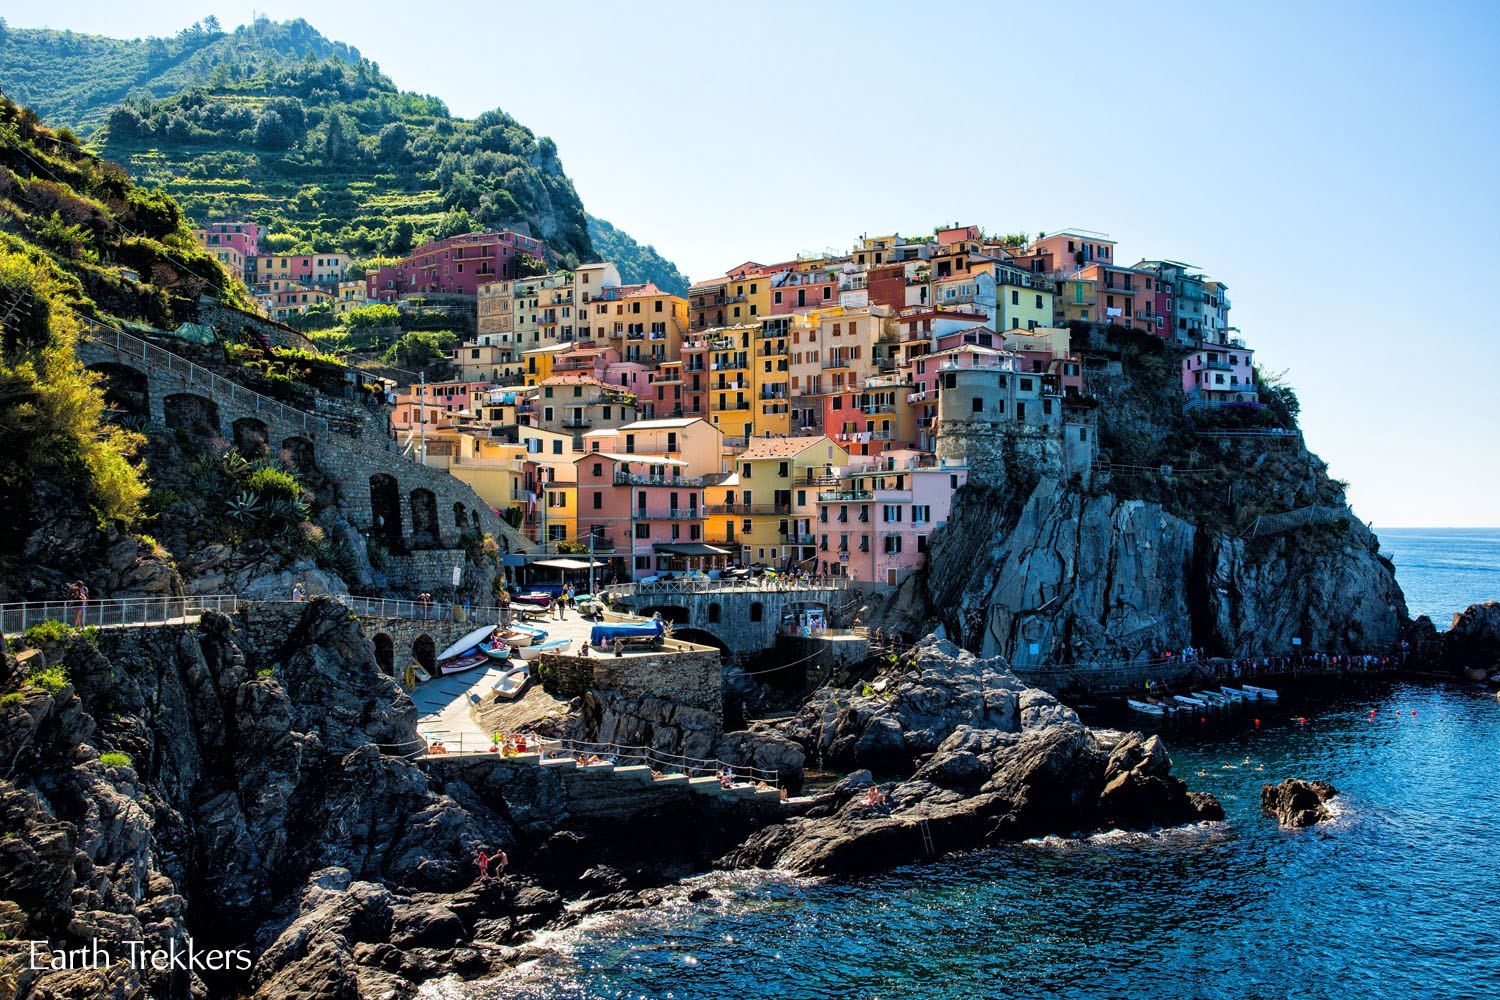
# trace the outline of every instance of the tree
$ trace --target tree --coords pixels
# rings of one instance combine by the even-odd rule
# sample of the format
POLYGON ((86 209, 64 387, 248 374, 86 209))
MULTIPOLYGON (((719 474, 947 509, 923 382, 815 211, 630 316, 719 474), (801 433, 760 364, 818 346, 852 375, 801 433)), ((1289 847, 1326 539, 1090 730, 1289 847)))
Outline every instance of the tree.
POLYGON ((146 52, 147 64, 149 68, 156 69, 166 64, 170 59, 170 53, 163 38, 152 37, 147 39, 146 52))
POLYGON ((294 134, 276 110, 266 110, 258 119, 255 132, 255 141, 257 146, 268 151, 281 151, 287 149, 294 140, 294 134))
POLYGON ((548 273, 548 268, 546 262, 539 258, 523 251, 515 256, 513 266, 518 277, 528 277, 542 275, 548 273))
POLYGON ((347 157, 348 151, 348 143, 346 139, 341 116, 335 113, 330 113, 328 117, 324 146, 324 157, 326 162, 333 163, 339 163, 347 157))
POLYGON ((202 25, 205 31, 211 35, 218 35, 223 33, 218 18, 211 14, 202 19, 202 25))
POLYGON ((472 218, 466 209, 460 207, 449 211, 442 217, 433 235, 435 239, 442 239, 475 231, 475 225, 472 218))
POLYGON ((390 227, 384 249, 386 253, 394 255, 403 256, 411 250, 415 236, 414 227, 410 220, 404 218, 399 220, 390 227))
POLYGON ((387 163, 398 163, 405 162, 411 157, 407 146, 410 140, 409 131, 404 123, 398 121, 387 125, 379 134, 377 149, 381 160, 387 163))

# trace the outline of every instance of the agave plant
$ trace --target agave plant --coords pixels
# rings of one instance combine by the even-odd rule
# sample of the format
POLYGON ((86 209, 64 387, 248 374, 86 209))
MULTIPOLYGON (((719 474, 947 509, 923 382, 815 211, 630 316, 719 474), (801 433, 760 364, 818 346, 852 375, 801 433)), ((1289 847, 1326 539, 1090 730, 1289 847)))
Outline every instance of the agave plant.
POLYGON ((248 491, 242 491, 239 495, 226 501, 228 508, 228 516, 239 524, 247 525, 253 522, 262 512, 262 507, 258 498, 252 493, 248 491))
POLYGON ((252 464, 241 454, 237 451, 230 451, 224 455, 221 463, 223 472, 231 478, 236 480, 246 478, 253 470, 252 464))

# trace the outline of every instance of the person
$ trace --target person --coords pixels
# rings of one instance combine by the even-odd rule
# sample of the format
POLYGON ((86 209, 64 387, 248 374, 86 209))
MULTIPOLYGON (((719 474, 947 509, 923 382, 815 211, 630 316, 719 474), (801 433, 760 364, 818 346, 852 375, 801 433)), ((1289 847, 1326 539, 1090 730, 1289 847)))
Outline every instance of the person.
POLYGON ((508 856, 503 848, 497 848, 491 857, 490 862, 494 877, 498 879, 503 879, 505 875, 508 864, 508 856))
POLYGON ((563 596, 560 594, 553 599, 552 606, 556 613, 558 620, 565 620, 565 609, 563 596))
POLYGON ((564 585, 562 593, 564 603, 571 606, 575 603, 575 589, 571 583, 564 585))
POLYGON ((304 601, 306 596, 305 588, 303 583, 300 581, 294 584, 292 591, 292 601, 300 603, 304 601))
POLYGON ((75 628, 84 626, 86 605, 89 599, 89 590, 86 584, 81 580, 76 580, 69 588, 69 592, 78 603, 75 612, 75 628))
POLYGON ((476 864, 478 868, 481 880, 487 880, 489 877, 489 868, 491 861, 490 857, 481 847, 476 854, 476 864))
POLYGON ((498 600, 500 615, 500 625, 507 626, 512 623, 512 611, 510 605, 510 595, 508 590, 502 587, 498 596, 498 600))

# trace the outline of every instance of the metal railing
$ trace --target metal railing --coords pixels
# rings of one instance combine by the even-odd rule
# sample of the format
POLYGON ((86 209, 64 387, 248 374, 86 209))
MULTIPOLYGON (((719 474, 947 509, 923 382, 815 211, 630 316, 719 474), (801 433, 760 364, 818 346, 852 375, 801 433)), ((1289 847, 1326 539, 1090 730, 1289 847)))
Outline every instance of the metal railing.
POLYGON ((839 576, 822 577, 799 581, 786 577, 761 577, 738 580, 715 579, 695 576, 661 580, 614 584, 603 589, 603 593, 612 598, 646 595, 724 592, 728 593, 747 592, 823 591, 848 589, 850 578, 839 576))
MULTIPOLYGON (((598 757, 605 763, 618 767, 644 765, 664 776, 680 775, 690 777, 715 776, 722 772, 732 772, 734 784, 741 786, 762 781, 775 787, 780 781, 779 771, 740 764, 733 764, 717 758, 699 758, 665 752, 651 747, 555 738, 545 738, 527 735, 527 753, 538 753, 538 766, 548 766, 548 761, 577 760, 580 756, 598 757)), ((464 755, 494 755, 499 759, 508 759, 494 738, 474 733, 453 734, 442 730, 423 730, 424 743, 416 752, 402 755, 416 758, 435 759, 464 755)))
POLYGON ((92 342, 107 345, 118 355, 138 359, 151 371, 164 369, 178 375, 190 385, 197 385, 220 397, 249 408, 255 412, 272 414, 284 421, 295 424, 308 431, 328 432, 328 421, 255 392, 173 353, 119 330, 89 323, 83 337, 92 342))
POLYGON ((0 633, 8 635, 21 634, 32 626, 51 620, 77 627, 97 627, 177 623, 195 621, 205 612, 215 611, 233 613, 244 601, 229 595, 183 597, 148 596, 80 601, 75 600, 9 603, 0 605, 0 633))

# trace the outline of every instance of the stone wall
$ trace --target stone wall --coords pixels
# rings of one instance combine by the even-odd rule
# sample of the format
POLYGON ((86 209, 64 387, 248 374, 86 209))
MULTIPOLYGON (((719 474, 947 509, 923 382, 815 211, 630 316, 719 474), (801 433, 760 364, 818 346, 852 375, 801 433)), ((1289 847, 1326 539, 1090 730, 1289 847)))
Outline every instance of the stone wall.
MULTIPOLYGON (((384 435, 351 437, 326 417, 283 406, 228 381, 191 368, 187 361, 131 338, 117 339, 107 331, 81 340, 76 351, 86 366, 105 364, 127 368, 145 381, 149 416, 154 423, 171 426, 166 400, 173 396, 174 408, 228 440, 234 440, 236 422, 266 441, 273 452, 285 449, 308 457, 337 485, 340 510, 355 526, 370 537, 388 537, 392 548, 455 550, 463 534, 476 528, 494 535, 503 552, 525 551, 535 546, 499 516, 467 485, 443 470, 427 467, 402 456, 384 435), (399 512, 399 525, 377 522, 372 499, 372 480, 379 475, 394 481, 393 513, 399 512), (430 530, 415 538, 414 502, 419 492, 435 514, 430 530)), ((452 552, 408 564, 404 571, 407 585, 437 588, 451 582, 452 552)))

